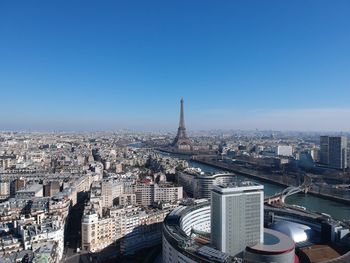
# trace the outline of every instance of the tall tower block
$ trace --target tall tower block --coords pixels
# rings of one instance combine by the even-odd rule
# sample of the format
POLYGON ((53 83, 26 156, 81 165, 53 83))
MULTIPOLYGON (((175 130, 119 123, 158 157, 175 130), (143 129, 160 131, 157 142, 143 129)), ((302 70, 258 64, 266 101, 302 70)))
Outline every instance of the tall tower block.
POLYGON ((259 243, 263 243, 263 229, 264 225, 263 204, 264 199, 263 186, 252 182, 240 182, 235 184, 219 185, 214 185, 212 189, 211 206, 211 239, 212 245, 221 251, 229 254, 233 256, 238 256, 245 250, 246 246, 253 246, 259 243))

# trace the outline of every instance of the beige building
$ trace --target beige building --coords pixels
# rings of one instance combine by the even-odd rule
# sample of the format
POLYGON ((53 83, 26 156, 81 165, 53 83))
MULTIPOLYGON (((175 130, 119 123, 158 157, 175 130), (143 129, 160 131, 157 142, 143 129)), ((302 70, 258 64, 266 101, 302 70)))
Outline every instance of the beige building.
POLYGON ((156 202, 175 202, 183 198, 183 186, 176 186, 169 184, 137 184, 135 187, 136 202, 140 205, 147 206, 151 205, 156 202))
POLYGON ((103 218, 99 218, 98 213, 93 210, 83 216, 82 223, 82 249, 94 252, 99 251, 103 249, 122 237, 131 232, 136 227, 140 224, 140 208, 130 207, 128 208, 111 208, 107 217, 103 218))
POLYGON ((0 200, 7 199, 9 196, 10 198, 10 182, 8 181, 0 181, 0 200))
POLYGON ((101 194, 103 202, 102 201, 102 206, 105 207, 112 207, 113 205, 113 201, 122 194, 123 194, 124 188, 124 186, 122 182, 117 181, 113 180, 108 180, 110 181, 102 181, 101 188, 101 194))
MULTIPOLYGON (((151 225, 162 222, 170 210, 171 209, 158 210, 160 209, 154 209, 146 211, 139 207, 131 206, 127 206, 125 207, 113 207, 108 210, 106 217, 100 218, 95 210, 91 210, 83 216, 82 223, 82 249, 94 252, 99 251, 110 245, 116 241, 123 238, 134 231, 135 228, 142 226, 142 229, 146 229, 153 230, 151 225)), ((137 232, 134 235, 141 234, 137 232)), ((139 244, 143 246, 146 244, 139 244)))
POLYGON ((136 205, 136 195, 134 194, 123 194, 119 196, 119 200, 118 204, 123 206, 126 205, 136 205))
POLYGON ((85 175, 81 177, 74 183, 74 186, 76 190, 77 193, 84 192, 86 192, 90 190, 91 182, 92 184, 92 179, 90 175, 85 175))
POLYGON ((27 185, 29 186, 16 192, 16 198, 23 198, 23 199, 35 197, 43 197, 43 185, 39 184, 35 184, 31 185, 27 185))

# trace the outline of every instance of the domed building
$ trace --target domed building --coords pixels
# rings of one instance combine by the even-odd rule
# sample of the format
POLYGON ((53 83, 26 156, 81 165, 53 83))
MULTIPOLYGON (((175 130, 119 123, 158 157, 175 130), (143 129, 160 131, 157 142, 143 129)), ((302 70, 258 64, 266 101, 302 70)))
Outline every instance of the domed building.
POLYGON ((271 229, 278 231, 285 234, 286 235, 292 239, 295 243, 299 243, 308 241, 312 236, 314 234, 312 229, 309 226, 293 222, 281 220, 271 225, 271 229))

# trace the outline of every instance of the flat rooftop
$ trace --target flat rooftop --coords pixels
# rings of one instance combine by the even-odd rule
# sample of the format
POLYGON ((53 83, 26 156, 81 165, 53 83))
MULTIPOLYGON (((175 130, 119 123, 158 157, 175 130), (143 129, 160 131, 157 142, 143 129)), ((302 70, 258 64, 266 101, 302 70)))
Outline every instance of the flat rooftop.
POLYGON ((280 232, 266 228, 264 228, 264 243, 259 243, 253 246, 249 247, 249 249, 257 252, 266 253, 284 253, 292 250, 295 248, 295 244, 293 240, 284 234, 280 232))
POLYGON ((239 192, 250 191, 254 190, 258 191, 261 190, 261 192, 264 188, 264 186, 255 182, 251 181, 237 181, 239 182, 234 182, 226 184, 224 184, 214 185, 212 189, 216 192, 222 193, 239 192))
POLYGON ((17 193, 35 192, 38 192, 42 190, 43 189, 43 185, 39 184, 34 184, 32 185, 31 185, 24 189, 18 190, 17 193))
POLYGON ((312 246, 303 248, 301 250, 308 258, 312 263, 328 261, 329 260, 337 258, 340 256, 338 252, 337 252, 332 248, 326 245, 314 245, 312 246))

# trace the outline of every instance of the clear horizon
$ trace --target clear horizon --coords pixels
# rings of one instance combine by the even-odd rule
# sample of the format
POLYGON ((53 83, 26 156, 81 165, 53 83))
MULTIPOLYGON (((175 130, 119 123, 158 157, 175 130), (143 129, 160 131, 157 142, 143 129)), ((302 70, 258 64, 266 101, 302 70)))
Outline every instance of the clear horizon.
POLYGON ((211 130, 273 130, 288 131, 349 132, 350 99, 350 1, 302 1, 291 2, 271 1, 224 1, 219 4, 209 1, 178 1, 174 2, 154 1, 116 1, 103 1, 98 3, 86 1, 34 2, 0 2, 0 87, 1 95, 0 130, 63 131, 96 131, 121 129, 176 132, 179 116, 179 101, 182 96, 185 101, 185 120, 188 131, 211 130))

